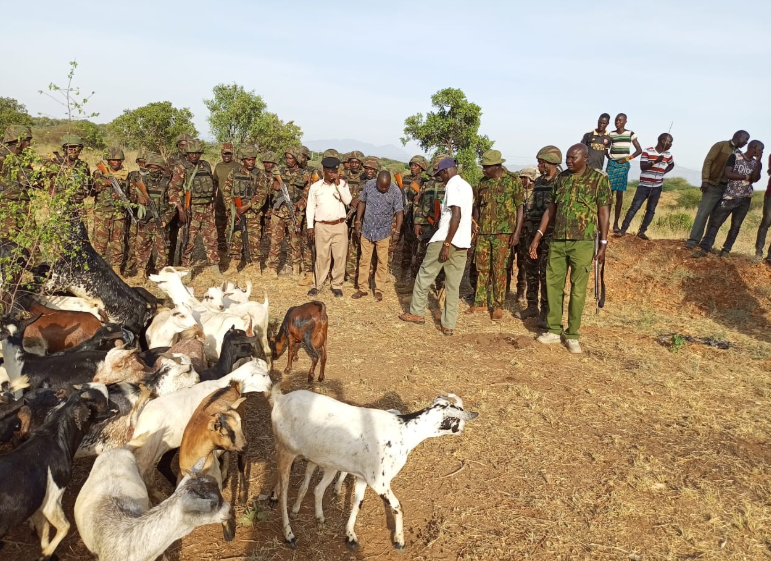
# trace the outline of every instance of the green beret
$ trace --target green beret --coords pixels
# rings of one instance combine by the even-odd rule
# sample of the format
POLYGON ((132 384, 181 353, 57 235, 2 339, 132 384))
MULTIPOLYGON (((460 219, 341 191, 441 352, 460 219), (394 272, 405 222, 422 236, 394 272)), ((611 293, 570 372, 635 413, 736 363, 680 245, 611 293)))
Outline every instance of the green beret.
POLYGON ((537 159, 542 160, 548 163, 554 164, 558 164, 562 163, 562 154, 559 148, 555 146, 551 145, 547 145, 540 150, 537 154, 537 159))

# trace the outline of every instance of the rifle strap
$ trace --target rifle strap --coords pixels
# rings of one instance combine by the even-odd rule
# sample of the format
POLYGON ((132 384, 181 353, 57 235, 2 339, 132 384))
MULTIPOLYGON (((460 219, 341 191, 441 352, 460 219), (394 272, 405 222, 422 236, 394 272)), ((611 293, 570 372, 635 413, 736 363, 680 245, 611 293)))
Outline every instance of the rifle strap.
MULTIPOLYGON (((197 172, 199 168, 199 164, 196 163, 190 176, 183 186, 183 195, 184 195, 191 191, 193 181, 197 172)), ((192 197, 191 200, 192 202, 192 197)))

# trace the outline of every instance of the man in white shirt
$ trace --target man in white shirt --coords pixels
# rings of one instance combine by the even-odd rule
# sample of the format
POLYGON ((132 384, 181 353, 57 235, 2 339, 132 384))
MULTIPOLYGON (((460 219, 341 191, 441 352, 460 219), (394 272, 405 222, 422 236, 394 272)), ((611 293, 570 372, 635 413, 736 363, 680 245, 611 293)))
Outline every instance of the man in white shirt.
POLYGON ((322 160, 323 178, 310 186, 306 208, 307 234, 309 238, 315 245, 314 287, 308 292, 308 296, 316 296, 319 292, 319 287, 323 284, 330 269, 330 260, 334 260, 331 283, 332 292, 335 297, 342 297, 342 293, 348 244, 348 228, 346 222, 346 207, 352 200, 348 185, 345 181, 339 178, 338 172, 340 161, 337 157, 327 157, 322 160))
POLYGON ((473 197, 473 191, 470 185, 458 175, 457 164, 455 158, 445 158, 439 162, 436 174, 446 186, 446 191, 438 229, 430 241, 414 286, 410 311, 399 316, 401 320, 419 324, 425 324, 424 317, 429 287, 441 270, 445 272, 446 299, 441 319, 442 333, 448 336, 452 335, 456 323, 459 297, 459 289, 465 266, 468 250, 471 244, 471 236, 473 197))

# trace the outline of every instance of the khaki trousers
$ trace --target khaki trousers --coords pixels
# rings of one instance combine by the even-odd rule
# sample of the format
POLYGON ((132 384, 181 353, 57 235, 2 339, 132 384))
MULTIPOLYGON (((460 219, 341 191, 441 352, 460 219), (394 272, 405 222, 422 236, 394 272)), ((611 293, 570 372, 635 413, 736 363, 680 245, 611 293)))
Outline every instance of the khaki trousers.
POLYGON ((330 261, 334 261, 331 273, 331 288, 340 290, 344 281, 345 269, 348 246, 348 227, 344 221, 338 224, 330 225, 316 222, 314 226, 314 238, 316 250, 315 277, 315 288, 320 288, 323 284, 330 269, 330 261))
POLYGON ((445 271, 445 280, 446 298, 441 320, 442 327, 449 329, 454 329, 457 321, 459 297, 459 288, 463 275, 468 252, 468 248, 460 249, 453 246, 449 247, 449 259, 445 262, 439 262, 439 255, 443 246, 443 241, 429 243, 414 285, 410 310, 411 315, 424 316, 428 301, 428 294, 430 286, 441 270, 445 271))
POLYGON ((362 236, 360 241, 361 253, 359 263, 358 275, 359 283, 359 290, 367 293, 369 285, 368 281, 370 266, 374 250, 377 254, 377 267, 375 273, 375 292, 381 292, 385 284, 388 268, 388 253, 390 241, 390 237, 385 238, 376 242, 371 241, 362 236))

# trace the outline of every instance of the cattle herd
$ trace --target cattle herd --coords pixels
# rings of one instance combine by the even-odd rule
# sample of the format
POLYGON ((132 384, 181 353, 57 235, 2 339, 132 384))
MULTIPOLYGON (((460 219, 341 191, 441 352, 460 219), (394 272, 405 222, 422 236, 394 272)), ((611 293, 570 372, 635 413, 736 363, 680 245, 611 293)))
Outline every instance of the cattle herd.
POLYGON ((322 497, 337 474, 336 493, 349 473, 354 479, 352 508, 345 532, 348 546, 358 546, 354 524, 368 485, 384 500, 394 515, 394 547, 405 548, 402 509, 389 484, 405 464, 410 451, 427 438, 462 433, 466 421, 478 415, 464 410, 462 400, 454 395, 440 396, 424 409, 409 414, 354 406, 311 391, 299 390, 284 394, 270 376, 272 361, 288 353, 287 374, 302 347, 313 361, 307 380, 323 382, 326 373, 328 320, 325 304, 315 301, 289 308, 275 336, 269 337, 269 301, 252 301, 250 284, 243 288, 229 281, 208 289, 200 299, 182 282, 187 271, 166 267, 150 278, 168 298, 158 300, 148 291, 126 285, 93 249, 85 236, 74 240, 71 256, 35 272, 43 279, 46 296, 19 292, 8 302, 0 326, 3 358, 0 399, 0 542, 11 529, 28 521, 39 537, 43 559, 50 559, 71 526, 61 506, 76 458, 97 457, 75 501, 74 520, 82 543, 101 561, 153 561, 174 542, 200 526, 221 523, 225 540, 233 540, 236 530, 234 510, 221 494, 233 458, 237 480, 231 501, 246 503, 244 405, 250 394, 269 392, 277 462, 276 485, 271 499, 280 505, 284 538, 289 546, 296 546, 287 510, 289 474, 295 458, 307 459, 306 475, 291 512, 297 513, 316 467, 324 472, 315 490, 315 516, 323 523, 322 497), (156 482, 156 475, 169 481, 175 490, 168 496, 156 482))

